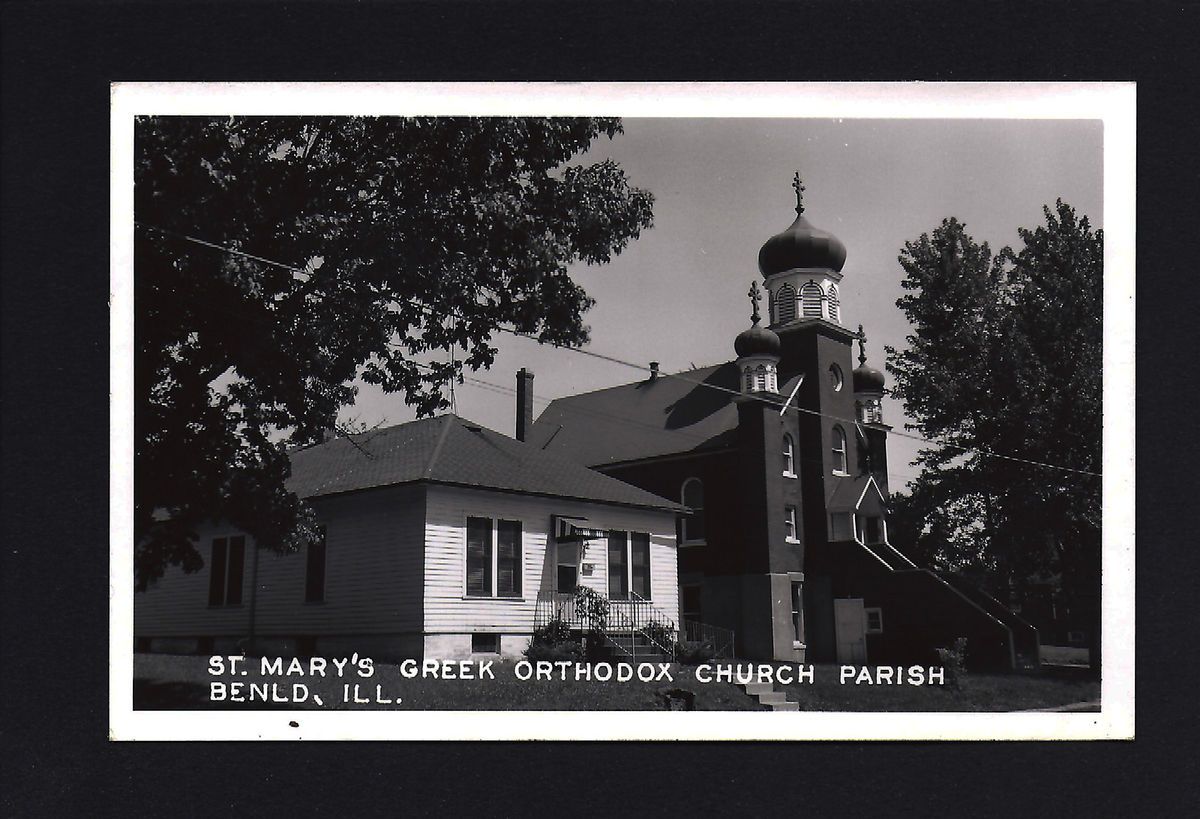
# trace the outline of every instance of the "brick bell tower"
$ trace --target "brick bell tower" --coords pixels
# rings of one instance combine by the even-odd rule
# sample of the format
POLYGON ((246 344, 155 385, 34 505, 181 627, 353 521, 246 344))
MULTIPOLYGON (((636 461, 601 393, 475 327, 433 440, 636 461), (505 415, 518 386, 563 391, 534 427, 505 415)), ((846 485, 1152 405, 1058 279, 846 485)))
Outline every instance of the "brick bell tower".
POLYGON ((791 402, 795 406, 798 443, 797 469, 801 483, 804 541, 811 543, 828 542, 830 525, 825 502, 845 478, 859 473, 856 427, 856 399, 851 377, 853 365, 851 344, 858 334, 843 325, 840 291, 847 249, 835 235, 814 226, 805 215, 804 188, 797 171, 793 181, 796 197, 796 218, 788 228, 766 240, 759 253, 758 263, 769 298, 770 327, 782 340, 778 378, 781 385, 796 376, 804 376, 791 402))

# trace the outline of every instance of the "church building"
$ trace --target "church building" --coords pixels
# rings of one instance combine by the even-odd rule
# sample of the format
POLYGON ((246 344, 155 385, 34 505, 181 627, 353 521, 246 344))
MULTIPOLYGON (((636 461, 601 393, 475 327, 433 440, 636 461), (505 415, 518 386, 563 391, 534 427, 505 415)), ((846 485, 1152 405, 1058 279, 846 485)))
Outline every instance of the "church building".
POLYGON ((1037 632, 998 602, 955 577, 916 566, 892 543, 888 528, 887 426, 882 413, 885 375, 867 364, 865 333, 843 324, 840 290, 848 251, 837 237, 813 225, 805 215, 802 184, 796 174, 796 220, 762 245, 757 261, 763 279, 750 284, 751 325, 732 340, 733 359, 721 364, 666 375, 652 362, 647 379, 553 401, 532 423, 532 374, 519 372, 517 436, 550 454, 565 457, 660 496, 681 502, 689 512, 678 523, 678 577, 682 619, 733 630, 739 657, 792 662, 895 663, 935 661, 935 649, 966 636, 971 666, 1010 669, 1037 660, 1037 632), (765 289, 766 317, 759 311, 765 289))

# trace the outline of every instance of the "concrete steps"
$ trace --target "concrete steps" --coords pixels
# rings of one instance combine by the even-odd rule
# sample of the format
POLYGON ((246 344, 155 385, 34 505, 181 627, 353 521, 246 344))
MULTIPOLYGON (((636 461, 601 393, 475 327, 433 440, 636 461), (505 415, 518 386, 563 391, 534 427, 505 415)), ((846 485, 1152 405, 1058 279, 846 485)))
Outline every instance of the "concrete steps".
POLYGON ((737 683, 748 695, 756 697, 760 704, 772 711, 799 711, 799 704, 794 701, 789 701, 785 692, 775 691, 772 683, 751 683, 745 684, 737 683))

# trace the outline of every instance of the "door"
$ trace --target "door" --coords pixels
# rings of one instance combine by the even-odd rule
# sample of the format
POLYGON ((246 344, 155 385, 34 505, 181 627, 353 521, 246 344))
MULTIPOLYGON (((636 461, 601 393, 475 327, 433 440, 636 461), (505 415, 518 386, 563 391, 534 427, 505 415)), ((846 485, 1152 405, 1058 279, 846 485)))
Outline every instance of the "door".
POLYGON ((576 541, 558 542, 556 548, 556 581, 555 592, 570 594, 575 592, 578 584, 578 577, 580 557, 580 543, 576 541))
POLYGON ((866 619, 863 598, 858 598, 834 599, 835 628, 838 662, 844 664, 862 664, 867 662, 866 639, 866 619))

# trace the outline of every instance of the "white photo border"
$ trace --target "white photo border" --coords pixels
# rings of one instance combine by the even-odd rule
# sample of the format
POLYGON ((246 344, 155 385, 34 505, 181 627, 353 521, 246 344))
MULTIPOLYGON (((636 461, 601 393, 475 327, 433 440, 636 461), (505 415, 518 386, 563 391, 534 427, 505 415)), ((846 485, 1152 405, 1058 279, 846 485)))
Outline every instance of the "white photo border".
POLYGON ((110 292, 110 497, 109 738, 113 740, 917 740, 989 740, 1132 739, 1134 734, 1134 487, 1136 120, 1135 83, 855 83, 114 83, 111 88, 110 292), (242 711, 214 712, 133 710, 133 194, 134 118, 139 115, 524 115, 533 116, 712 117, 715 110, 724 118, 781 118, 780 111, 803 111, 805 119, 1083 119, 1103 121, 1104 265, 1102 699, 1099 713, 669 712, 242 711))

